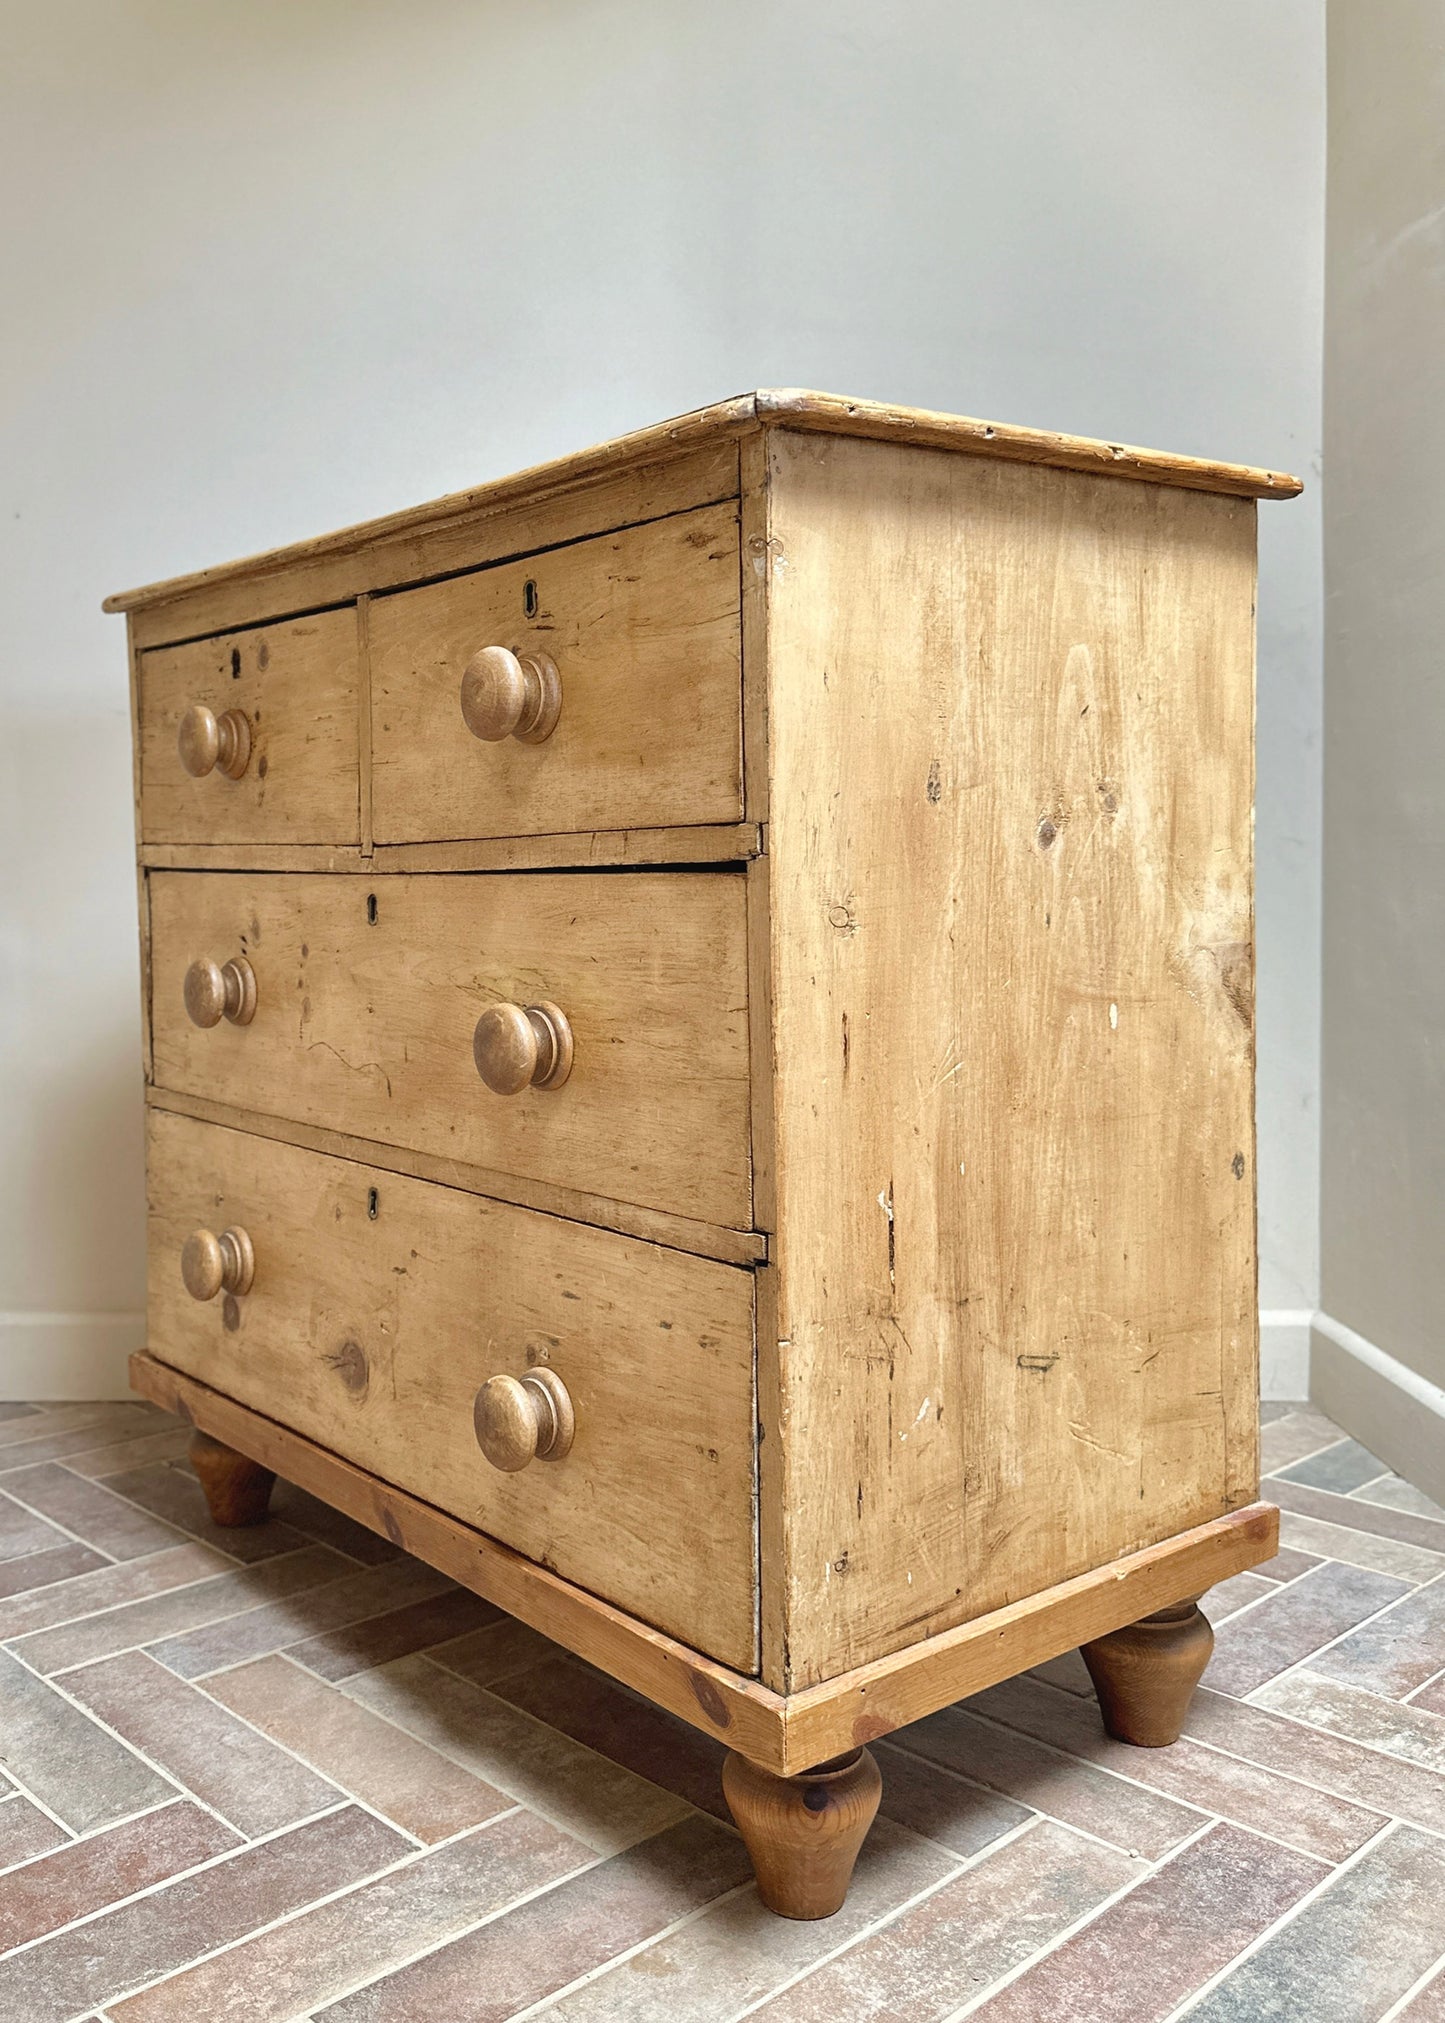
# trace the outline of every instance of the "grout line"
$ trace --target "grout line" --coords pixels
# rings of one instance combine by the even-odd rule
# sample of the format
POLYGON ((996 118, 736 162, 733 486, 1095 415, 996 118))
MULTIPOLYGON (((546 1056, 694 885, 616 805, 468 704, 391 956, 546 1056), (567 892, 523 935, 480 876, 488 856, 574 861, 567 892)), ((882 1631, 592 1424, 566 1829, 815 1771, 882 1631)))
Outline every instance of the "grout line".
POLYGON ((1379 2019, 1377 2023, 1395 2023, 1395 2019, 1401 2017, 1415 1997, 1438 1980, 1445 1979, 1445 1955, 1441 1955, 1425 1972, 1379 2019))
MULTIPOLYGON (((67 1837, 63 1845, 74 1844, 80 1837, 55 1810, 32 1790, 17 1773, 7 1765, 5 1773, 16 1789, 6 1797, 25 1799, 45 1817, 50 1819, 67 1837)), ((0 1874, 7 1874, 29 1861, 44 1858, 40 1856, 32 1855, 9 1865, 0 1874)), ((45 1851, 49 1853, 59 1852, 58 1848, 45 1851)))
POLYGON ((1075 1936, 1111 1910, 1118 1903, 1158 1875, 1161 1870, 1225 1823, 1212 1817, 1158 1861, 1149 1862, 1145 1873, 1131 1877, 1100 1901, 1056 1933, 1034 1953, 948 2013, 939 2023, 958 2023, 960 2019, 976 2011, 1008 1985, 1017 1980, 1050 1955, 1058 1951, 1075 1936))
MULTIPOLYGON (((0 1494, 64 1537, 88 1550, 96 1552, 112 1565, 131 1563, 122 1560, 27 1501, 12 1487, 6 1487, 0 1480, 0 1494)), ((4 1599, 18 1598, 22 1594, 39 1592, 38 1588, 17 1590, 17 1596, 4 1599)), ((93 1568, 91 1572, 103 1572, 104 1568, 93 1568)), ((56 1583, 47 1583, 42 1585, 64 1585, 63 1581, 56 1583)), ((78 1482, 84 1478, 73 1477, 78 1482)), ((145 1558, 151 1555, 138 1555, 145 1558)))
POLYGON ((166 1810, 173 1805, 191 1797, 188 1792, 176 1797, 162 1797, 153 1804, 113 1819, 106 1819, 100 1824, 81 1833, 66 1829, 69 1838, 61 1845, 13 1864, 0 1873, 11 1874, 17 1869, 63 1854, 74 1848, 82 1848, 104 1835, 166 1810))
POLYGON ((520 2023, 543 2013, 557 2003, 600 1979, 646 1950, 669 1939, 706 1917, 718 1907, 746 1895, 754 1889, 754 1883, 750 1880, 722 1892, 705 1903, 693 1907, 666 1925, 579 1975, 563 1987, 552 1991, 508 2016, 507 2023, 520 2023))
POLYGON ((740 2019, 756 2012, 774 1999, 897 1922, 967 1873, 984 1864, 989 1857, 1037 1829, 1040 1815, 1025 1821, 972 1856, 960 1860, 953 1871, 925 1887, 799 1971, 787 1977, 762 1996, 734 2013, 728 2023, 740 2023, 740 2019))
POLYGON ((1338 1879, 1381 1845, 1399 1827, 1400 1821, 1391 1819, 1374 1835, 1319 1882, 1297 1899, 1281 1916, 1259 1933, 1228 1962, 1192 1991, 1163 2019, 1161 2023, 1179 2023, 1181 2019, 1249 1958, 1258 1952, 1307 1907, 1324 1894, 1338 1879))
MULTIPOLYGON (((1372 1626, 1394 1609, 1413 1599, 1424 1590, 1445 1580, 1445 1571, 1410 1589, 1407 1594, 1395 1597, 1376 1610, 1284 1667, 1243 1694, 1227 1694, 1246 1705, 1253 1704, 1252 1695, 1302 1669, 1307 1669, 1312 1661, 1340 1645, 1363 1629, 1372 1626)), ((1324 1566, 1341 1563, 1326 1559, 1324 1566)))
MULTIPOLYGON (((1442 1670, 1432 1675, 1394 1704, 1401 1705, 1410 1705, 1424 1692, 1431 1687, 1445 1681, 1445 1667, 1442 1670)), ((1434 1710, 1425 1709, 1428 1714, 1434 1710)))

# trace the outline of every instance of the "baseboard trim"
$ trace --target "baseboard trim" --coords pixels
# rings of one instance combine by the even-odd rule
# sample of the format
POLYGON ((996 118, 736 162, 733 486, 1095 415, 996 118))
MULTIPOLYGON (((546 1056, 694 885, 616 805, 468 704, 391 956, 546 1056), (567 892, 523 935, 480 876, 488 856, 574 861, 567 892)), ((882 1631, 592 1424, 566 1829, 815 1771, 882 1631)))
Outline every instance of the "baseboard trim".
POLYGON ((1321 1312, 1314 1316, 1311 1347, 1311 1398, 1368 1449, 1432 1498, 1445 1503, 1445 1391, 1331 1315, 1321 1312))
POLYGON ((143 1313, 52 1313, 46 1312, 0 1312, 0 1395, 7 1401, 118 1400, 129 1396, 128 1356, 144 1343, 145 1319, 143 1313))
POLYGON ((1310 1395, 1310 1368, 1312 1309, 1296 1310, 1262 1310, 1260 1314, 1260 1375, 1261 1397, 1267 1400, 1303 1400, 1310 1395))

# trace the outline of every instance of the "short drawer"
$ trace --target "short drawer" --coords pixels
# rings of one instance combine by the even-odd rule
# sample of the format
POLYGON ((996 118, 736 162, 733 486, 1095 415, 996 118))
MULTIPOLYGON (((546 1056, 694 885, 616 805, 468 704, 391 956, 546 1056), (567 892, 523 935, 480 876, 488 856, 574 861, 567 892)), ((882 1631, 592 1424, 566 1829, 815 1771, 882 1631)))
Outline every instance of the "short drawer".
POLYGON ((368 617, 371 680, 374 832, 379 844, 734 822, 742 818, 739 530, 736 504, 730 503, 696 510, 370 602, 368 617), (556 669, 556 725, 539 743, 507 733, 505 710, 478 736, 462 713, 462 681, 470 662, 486 647, 502 648, 518 662, 544 657, 556 669))
POLYGON ((359 720, 357 618, 349 608, 148 651, 139 655, 138 700, 142 841, 149 843, 298 843, 356 845, 359 840, 359 720))
POLYGON ((738 1229, 751 1224, 744 879, 733 871, 352 876, 171 872, 150 874, 153 1070, 158 1087, 510 1174, 738 1229), (571 1036, 571 1071, 561 1083, 498 1094, 481 1079, 475 1050, 477 1022, 492 1007, 555 1007, 571 1036), (224 971, 239 978, 244 963, 255 1014, 244 1024, 225 1016, 224 971), (195 1010, 213 1023, 195 1024, 187 1009, 187 969, 200 963, 200 987, 221 993, 195 1010))
POLYGON ((149 1348, 154 1355, 473 1525, 724 1663, 755 1670, 753 1278, 747 1271, 183 1117, 154 1112, 149 1139, 149 1348), (538 1365, 560 1380, 574 1421, 570 1451, 504 1472, 484 1459, 473 1425, 475 1393, 495 1375, 517 1378, 538 1365), (181 1279, 181 1252, 193 1234, 241 1231, 253 1266, 247 1290, 196 1297, 181 1279))

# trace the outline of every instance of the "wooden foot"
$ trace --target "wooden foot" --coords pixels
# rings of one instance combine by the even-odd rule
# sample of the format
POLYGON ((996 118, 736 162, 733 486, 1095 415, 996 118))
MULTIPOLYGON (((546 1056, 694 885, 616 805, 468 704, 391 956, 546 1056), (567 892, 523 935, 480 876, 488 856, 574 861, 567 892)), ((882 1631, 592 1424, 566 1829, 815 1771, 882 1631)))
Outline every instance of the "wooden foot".
POLYGON ((190 1440, 188 1454, 204 1492, 211 1517, 218 1526, 236 1527, 260 1523, 266 1519, 270 1494, 275 1481, 275 1473, 197 1429, 190 1440))
POLYGON ((1167 1747, 1179 1738, 1193 1693, 1212 1653, 1213 1630, 1199 1610, 1196 1599, 1186 1600, 1082 1646, 1082 1655, 1094 1684, 1105 1728, 1113 1738, 1142 1747, 1167 1747))
POLYGON ((763 1903, 778 1915, 803 1920, 830 1917, 843 1906, 860 1848, 878 1808, 883 1783, 873 1755, 865 1748, 821 1765, 799 1777, 782 1778, 760 1768, 733 1752, 724 1761, 722 1781, 726 1799, 752 1860, 763 1903))

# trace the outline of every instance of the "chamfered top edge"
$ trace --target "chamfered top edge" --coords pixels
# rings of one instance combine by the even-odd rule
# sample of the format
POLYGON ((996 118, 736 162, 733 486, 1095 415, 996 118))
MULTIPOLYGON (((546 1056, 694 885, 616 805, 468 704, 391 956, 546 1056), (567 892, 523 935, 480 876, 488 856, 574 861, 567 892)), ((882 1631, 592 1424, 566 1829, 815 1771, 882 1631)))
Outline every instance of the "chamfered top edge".
POLYGON ((370 543, 596 478, 763 426, 848 435, 1244 497, 1289 499, 1304 490, 1300 478, 1274 470, 1160 452, 1129 445, 802 389, 763 389, 709 405, 685 415, 412 508, 289 545, 111 595, 102 602, 106 612, 124 612, 156 604, 219 583, 366 546, 370 543))

